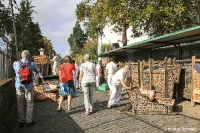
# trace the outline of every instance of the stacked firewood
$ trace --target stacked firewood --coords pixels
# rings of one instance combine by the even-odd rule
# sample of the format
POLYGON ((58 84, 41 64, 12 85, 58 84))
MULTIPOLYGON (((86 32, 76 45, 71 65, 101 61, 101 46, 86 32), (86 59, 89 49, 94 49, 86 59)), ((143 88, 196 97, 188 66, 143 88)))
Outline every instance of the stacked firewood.
POLYGON ((57 101, 58 97, 58 92, 59 84, 58 86, 59 82, 58 79, 52 79, 50 80, 46 80, 47 84, 42 85, 38 86, 34 86, 34 100, 37 101, 44 101, 48 100, 57 101))
MULTIPOLYGON (((162 103, 154 102, 149 102, 149 97, 138 93, 137 92, 129 91, 128 94, 129 92, 129 96, 130 102, 132 106, 133 111, 136 112, 138 111, 145 112, 149 111, 154 112, 171 112, 173 111, 173 107, 172 106, 174 105, 169 104, 171 105, 162 103)), ((166 102, 167 104, 167 101, 166 102)))
POLYGON ((138 69, 138 64, 137 63, 135 64, 131 64, 131 75, 132 79, 135 84, 135 85, 139 86, 139 82, 138 69))
POLYGON ((192 66, 190 62, 189 64, 183 64, 181 65, 183 72, 184 76, 183 74, 182 79, 180 83, 181 88, 183 88, 182 94, 183 96, 183 98, 190 99, 192 95, 192 68, 191 70, 192 66))
POLYGON ((48 59, 46 55, 38 55, 40 56, 36 56, 32 57, 34 58, 34 63, 37 64, 47 64, 48 63, 48 59))
POLYGON ((165 83, 165 73, 163 69, 160 70, 156 69, 157 70, 153 70, 152 73, 153 73, 152 80, 152 85, 156 91, 156 92, 161 93, 165 94, 164 93, 165 83))
POLYGON ((193 99, 198 100, 196 101, 200 101, 200 93, 199 95, 200 89, 200 73, 199 75, 195 69, 194 74, 194 82, 193 80, 194 85, 194 89, 193 92, 194 90, 193 95, 193 99), (198 93, 195 92, 199 91, 198 92, 198 93))

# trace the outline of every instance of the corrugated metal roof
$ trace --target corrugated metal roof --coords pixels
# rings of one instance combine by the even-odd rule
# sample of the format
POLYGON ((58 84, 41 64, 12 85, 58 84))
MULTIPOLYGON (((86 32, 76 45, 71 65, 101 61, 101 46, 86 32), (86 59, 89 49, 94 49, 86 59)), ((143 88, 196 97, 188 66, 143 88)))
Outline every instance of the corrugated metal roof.
POLYGON ((109 56, 131 52, 140 51, 140 50, 156 48, 161 47, 183 43, 192 42, 200 40, 200 26, 196 26, 196 27, 189 28, 184 30, 182 30, 172 33, 157 37, 148 39, 143 41, 138 42, 128 45, 112 50, 108 52, 106 52, 102 54, 98 55, 98 57, 109 56))

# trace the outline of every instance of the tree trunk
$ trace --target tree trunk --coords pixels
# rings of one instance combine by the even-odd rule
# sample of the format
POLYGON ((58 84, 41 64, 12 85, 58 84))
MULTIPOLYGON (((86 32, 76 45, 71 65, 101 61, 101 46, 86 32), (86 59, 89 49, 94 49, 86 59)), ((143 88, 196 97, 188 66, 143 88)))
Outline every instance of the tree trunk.
POLYGON ((127 19, 123 18, 122 29, 122 42, 123 46, 126 46, 127 44, 127 38, 126 25, 126 20, 127 19))

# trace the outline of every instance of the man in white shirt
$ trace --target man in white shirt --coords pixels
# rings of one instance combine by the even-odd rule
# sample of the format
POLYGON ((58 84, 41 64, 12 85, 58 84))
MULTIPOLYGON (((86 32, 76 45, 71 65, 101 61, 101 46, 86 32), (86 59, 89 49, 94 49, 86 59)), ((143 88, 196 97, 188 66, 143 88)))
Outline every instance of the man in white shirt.
POLYGON ((96 66, 97 75, 96 76, 96 86, 99 86, 100 84, 100 77, 102 76, 101 73, 102 71, 101 67, 101 63, 100 65, 101 61, 99 59, 98 62, 96 66))
POLYGON ((59 57, 55 54, 57 53, 54 53, 52 54, 53 58, 51 62, 52 64, 53 62, 53 71, 54 75, 58 75, 58 71, 59 57))
POLYGON ((125 65, 125 66, 115 73, 112 78, 111 85, 111 87, 110 85, 112 92, 111 90, 111 95, 109 100, 108 103, 108 108, 111 108, 113 106, 120 106, 119 101, 121 97, 121 93, 122 87, 126 89, 131 89, 132 86, 128 87, 125 83, 126 78, 128 82, 129 80, 130 85, 132 85, 132 80, 130 76, 130 67, 129 65, 125 65))
POLYGON ((34 76, 33 80, 34 86, 37 86, 39 83, 39 78, 43 81, 41 82, 45 84, 46 83, 43 78, 43 77, 40 72, 36 73, 37 72, 33 72, 34 76))
POLYGON ((115 59, 114 58, 110 58, 110 62, 106 65, 106 69, 105 73, 106 77, 104 78, 107 78, 107 82, 110 89, 110 93, 111 95, 111 90, 112 92, 111 87, 111 81, 113 76, 118 69, 117 64, 115 64, 115 59))

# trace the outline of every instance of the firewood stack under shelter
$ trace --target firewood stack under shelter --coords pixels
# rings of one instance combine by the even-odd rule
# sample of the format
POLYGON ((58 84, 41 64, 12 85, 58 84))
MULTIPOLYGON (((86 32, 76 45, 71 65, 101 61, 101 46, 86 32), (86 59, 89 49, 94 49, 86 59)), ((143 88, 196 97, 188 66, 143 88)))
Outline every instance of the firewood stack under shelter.
MULTIPOLYGON (((131 68, 130 69, 132 79, 138 87, 149 90, 156 90, 154 102, 149 102, 149 96, 142 94, 138 91, 134 90, 135 91, 127 91, 129 97, 130 103, 127 107, 127 109, 121 109, 127 111, 131 105, 132 110, 131 111, 135 113, 142 112, 159 112, 166 113, 173 112, 173 107, 174 109, 175 102, 182 98, 191 99, 191 105, 194 106, 196 102, 200 102, 200 74, 195 69, 194 65, 199 62, 200 64, 200 59, 196 59, 195 55, 191 58, 193 59, 179 60, 169 58, 165 58, 164 60, 155 61, 151 59, 147 62, 143 61, 133 62, 124 62, 126 63, 119 62, 118 65, 119 69, 123 67, 125 64, 129 64, 131 68)), ((199 69, 200 71, 200 66, 199 69)))
POLYGON ((51 69, 49 63, 48 57, 45 55, 40 55, 36 56, 33 56, 34 60, 34 62, 42 75, 49 75, 50 71, 49 73, 50 70, 48 69, 51 69))

